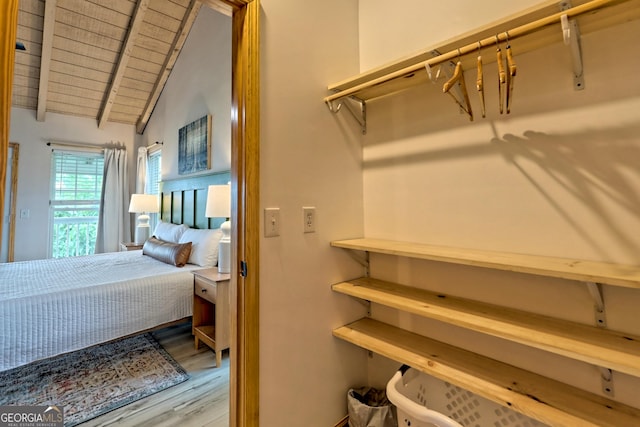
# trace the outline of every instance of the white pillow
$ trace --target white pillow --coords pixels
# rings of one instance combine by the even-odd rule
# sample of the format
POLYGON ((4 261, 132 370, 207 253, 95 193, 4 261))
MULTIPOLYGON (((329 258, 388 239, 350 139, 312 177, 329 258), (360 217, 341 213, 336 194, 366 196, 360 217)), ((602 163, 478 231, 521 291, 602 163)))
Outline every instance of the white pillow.
POLYGON ((159 221, 153 233, 156 238, 167 242, 180 243, 180 239, 184 232, 190 228, 185 224, 180 225, 159 221))
POLYGON ((218 254, 219 242, 223 234, 220 229, 209 230, 207 229, 194 229, 190 228, 185 230, 180 239, 179 243, 183 243, 192 242, 192 246, 189 263, 204 267, 212 267, 217 265, 218 259, 218 254))

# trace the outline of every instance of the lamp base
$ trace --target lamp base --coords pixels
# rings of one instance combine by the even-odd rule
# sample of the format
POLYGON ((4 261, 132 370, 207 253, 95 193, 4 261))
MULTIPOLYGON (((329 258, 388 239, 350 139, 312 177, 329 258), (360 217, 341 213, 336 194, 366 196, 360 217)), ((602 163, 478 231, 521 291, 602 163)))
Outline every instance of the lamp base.
POLYGON ((144 244, 149 237, 150 233, 149 216, 150 215, 142 214, 138 216, 138 222, 135 233, 135 244, 144 244))
POLYGON ((231 259, 230 228, 231 230, 230 221, 225 221, 220 228, 223 234, 219 242, 218 263, 218 273, 230 273, 231 259))
POLYGON ((144 227, 140 226, 138 226, 137 228, 136 226, 135 237, 135 243, 141 245, 145 243, 148 239, 150 234, 150 230, 149 226, 144 227))

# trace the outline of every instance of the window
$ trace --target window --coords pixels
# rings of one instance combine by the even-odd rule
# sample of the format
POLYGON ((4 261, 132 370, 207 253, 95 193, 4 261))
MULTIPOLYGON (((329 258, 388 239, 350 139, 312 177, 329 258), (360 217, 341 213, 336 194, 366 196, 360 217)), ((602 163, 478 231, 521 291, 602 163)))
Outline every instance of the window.
POLYGON ((50 206, 51 232, 51 256, 55 258, 73 256, 93 254, 95 250, 95 246, 100 202, 101 197, 104 162, 102 153, 68 152, 54 150, 52 156, 52 184, 50 206))
MULTIPOLYGON (((159 184, 161 180, 161 150, 156 150, 148 154, 146 186, 145 191, 148 194, 152 194, 159 195, 159 184)), ((157 213, 149 214, 150 218, 149 225, 152 233, 160 217, 157 213)))

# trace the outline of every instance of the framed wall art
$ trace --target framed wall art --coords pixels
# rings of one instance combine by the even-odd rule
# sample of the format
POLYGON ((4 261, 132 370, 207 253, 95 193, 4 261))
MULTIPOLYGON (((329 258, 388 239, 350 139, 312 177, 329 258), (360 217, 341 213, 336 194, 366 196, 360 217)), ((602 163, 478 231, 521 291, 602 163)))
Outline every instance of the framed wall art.
POLYGON ((212 126, 212 115, 206 115, 199 119, 194 121, 179 129, 178 134, 178 167, 178 171, 180 175, 190 174, 201 171, 210 169, 211 165, 210 153, 211 151, 212 126))

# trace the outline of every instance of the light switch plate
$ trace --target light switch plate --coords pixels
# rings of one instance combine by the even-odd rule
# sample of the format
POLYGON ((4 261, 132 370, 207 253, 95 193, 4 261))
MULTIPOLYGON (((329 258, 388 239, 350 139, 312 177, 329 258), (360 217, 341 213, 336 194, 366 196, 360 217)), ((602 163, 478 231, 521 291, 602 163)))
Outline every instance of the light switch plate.
POLYGON ((264 237, 276 237, 280 235, 280 208, 264 208, 264 237))
POLYGON ((316 226, 316 212, 315 207, 303 207, 304 231, 304 233, 310 233, 315 232, 316 226))

